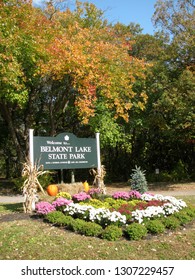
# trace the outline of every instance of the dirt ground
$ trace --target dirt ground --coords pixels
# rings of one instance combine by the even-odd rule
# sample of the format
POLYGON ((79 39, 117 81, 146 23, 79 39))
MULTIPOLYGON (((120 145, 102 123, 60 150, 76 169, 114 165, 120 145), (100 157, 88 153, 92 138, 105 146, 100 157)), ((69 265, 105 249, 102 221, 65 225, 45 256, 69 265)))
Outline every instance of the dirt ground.
MULTIPOLYGON (((148 192, 155 194, 161 194, 167 196, 176 196, 195 195, 195 182, 190 182, 192 183, 184 183, 176 184, 168 183, 170 184, 165 183, 161 183, 149 184, 148 187, 148 192)), ((120 183, 118 184, 112 184, 107 186, 107 193, 110 194, 114 193, 116 191, 129 191, 130 189, 130 187, 126 185, 120 183)))
MULTIPOLYGON (((187 193, 189 196, 190 192, 192 195, 195 195, 195 182, 179 183, 167 183, 161 182, 163 183, 156 183, 148 184, 148 191, 154 193, 173 193, 177 194, 180 193, 180 195, 185 194, 187 193)), ((130 186, 124 183, 113 183, 115 184, 110 184, 106 185, 107 189, 107 191, 109 194, 114 192, 115 191, 128 191, 130 190, 130 186)))

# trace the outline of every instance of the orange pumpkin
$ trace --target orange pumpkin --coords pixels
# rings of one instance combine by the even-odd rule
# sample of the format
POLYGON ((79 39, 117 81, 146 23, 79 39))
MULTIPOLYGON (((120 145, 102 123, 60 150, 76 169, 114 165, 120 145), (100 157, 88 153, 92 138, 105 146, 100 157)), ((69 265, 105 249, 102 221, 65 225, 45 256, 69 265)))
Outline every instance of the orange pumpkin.
POLYGON ((86 180, 83 184, 85 192, 88 192, 90 188, 88 182, 86 180))
POLYGON ((48 195, 52 196, 56 196, 58 192, 58 186, 54 184, 52 184, 47 187, 47 191, 48 195))

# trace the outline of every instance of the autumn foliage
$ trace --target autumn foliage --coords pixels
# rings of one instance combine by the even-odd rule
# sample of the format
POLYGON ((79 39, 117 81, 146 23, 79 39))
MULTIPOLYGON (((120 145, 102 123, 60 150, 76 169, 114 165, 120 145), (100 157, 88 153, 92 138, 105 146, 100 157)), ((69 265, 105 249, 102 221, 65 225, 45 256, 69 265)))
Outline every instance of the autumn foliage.
POLYGON ((130 170, 137 164, 153 174, 156 167, 161 170, 164 178, 169 181, 170 170, 173 170, 171 178, 176 178, 182 174, 192 174, 194 169, 193 149, 194 139, 194 36, 193 28, 194 24, 194 1, 182 0, 173 1, 169 0, 157 1, 155 6, 154 23, 162 27, 162 32, 158 32, 154 35, 142 34, 140 26, 132 23, 125 25, 119 23, 111 24, 104 17, 104 12, 91 3, 74 1, 75 6, 72 10, 68 8, 68 1, 54 0, 48 1, 41 7, 34 7, 31 0, 5 0, 0 2, 0 128, 1 132, 0 149, 3 158, 0 164, 6 172, 6 177, 11 177, 10 171, 18 176, 21 171, 22 164, 28 153, 28 129, 33 128, 36 135, 46 135, 53 136, 65 131, 77 134, 80 137, 91 137, 97 131, 101 134, 102 159, 109 176, 111 172, 117 181, 121 175, 121 180, 129 180, 130 170))
MULTIPOLYGON (((89 118, 95 114, 96 106, 99 98, 103 98, 107 108, 114 110, 116 118, 121 117, 128 121, 128 112, 133 106, 132 100, 136 94, 132 88, 135 79, 139 77, 144 78, 144 71, 146 67, 144 61, 133 58, 129 55, 128 51, 131 45, 127 36, 120 36, 116 34, 112 27, 107 25, 99 27, 92 23, 88 27, 84 26, 83 22, 68 10, 62 12, 58 11, 51 19, 57 28, 57 32, 48 45, 46 49, 48 53, 48 58, 45 64, 42 60, 40 64, 41 71, 41 75, 46 75, 51 77, 51 79, 61 80, 66 75, 71 76, 72 86, 77 92, 75 101, 75 105, 78 109, 83 122, 87 123, 89 118)), ((143 109, 147 98, 146 94, 142 92, 139 99, 138 106, 143 109)), ((77 12, 84 13, 84 9, 78 1, 77 6, 77 12)), ((94 7, 91 3, 92 13, 94 7)), ((128 38, 131 38, 131 34, 128 34, 128 38)))

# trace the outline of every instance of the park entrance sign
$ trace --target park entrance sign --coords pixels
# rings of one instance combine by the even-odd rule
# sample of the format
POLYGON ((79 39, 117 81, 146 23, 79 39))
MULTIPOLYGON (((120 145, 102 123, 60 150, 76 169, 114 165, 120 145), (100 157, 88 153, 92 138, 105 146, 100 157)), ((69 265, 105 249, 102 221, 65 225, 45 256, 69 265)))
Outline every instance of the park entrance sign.
POLYGON ((30 149, 30 160, 33 166, 36 162, 36 164, 43 165, 45 170, 56 169, 74 169, 93 168, 97 167, 99 170, 100 166, 100 152, 99 133, 96 133, 96 138, 77 138, 74 134, 70 133, 62 133, 54 137, 47 137, 33 136, 33 129, 29 129, 30 149))

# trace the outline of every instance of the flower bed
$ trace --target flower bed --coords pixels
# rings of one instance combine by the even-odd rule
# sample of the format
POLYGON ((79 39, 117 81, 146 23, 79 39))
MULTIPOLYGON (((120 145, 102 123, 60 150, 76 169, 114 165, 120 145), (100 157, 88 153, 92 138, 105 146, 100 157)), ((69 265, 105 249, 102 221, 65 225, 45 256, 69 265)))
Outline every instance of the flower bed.
POLYGON ((51 203, 45 202, 38 202, 36 205, 36 211, 38 215, 43 215, 45 219, 54 224, 59 224, 58 220, 55 222, 55 215, 60 212, 64 215, 60 217, 60 221, 63 225, 65 224, 67 228, 83 234, 92 235, 111 240, 115 240, 125 235, 127 238, 136 240, 142 238, 148 233, 159 233, 168 228, 176 228, 175 225, 181 226, 182 224, 179 217, 182 215, 187 217, 185 221, 188 222, 195 218, 195 208, 187 206, 183 200, 170 196, 155 195, 147 193, 141 194, 137 191, 123 192, 117 192, 110 196, 101 195, 96 189, 92 189, 87 193, 84 192, 74 195, 69 199, 62 197, 58 193, 58 197, 51 203), (175 217, 171 221, 170 217, 175 217), (173 227, 170 223, 174 223, 173 227), (68 221, 67 226, 65 221, 68 221))

